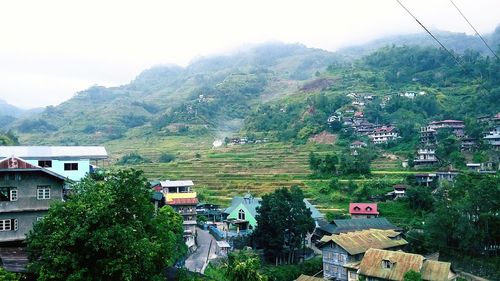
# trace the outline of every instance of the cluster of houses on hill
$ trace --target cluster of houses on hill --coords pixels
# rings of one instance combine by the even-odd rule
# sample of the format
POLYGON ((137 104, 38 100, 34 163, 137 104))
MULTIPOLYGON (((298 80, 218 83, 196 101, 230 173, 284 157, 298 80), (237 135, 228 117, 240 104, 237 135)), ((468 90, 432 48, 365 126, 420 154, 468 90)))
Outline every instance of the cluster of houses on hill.
POLYGON ((23 271, 27 261, 26 253, 22 247, 10 251, 12 245, 22 245, 28 232, 32 229, 34 223, 42 219, 52 203, 64 200, 66 194, 70 192, 69 183, 80 181, 86 174, 94 172, 99 163, 103 165, 108 157, 105 147, 93 146, 54 146, 50 147, 32 146, 0 146, 0 250, 0 258, 5 269, 12 271, 23 271))

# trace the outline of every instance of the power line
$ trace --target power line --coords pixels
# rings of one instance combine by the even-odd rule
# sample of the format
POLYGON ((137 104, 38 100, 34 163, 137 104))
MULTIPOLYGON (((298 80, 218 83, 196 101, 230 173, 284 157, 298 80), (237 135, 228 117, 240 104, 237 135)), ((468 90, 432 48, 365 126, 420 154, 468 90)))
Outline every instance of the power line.
POLYGON ((450 1, 452 4, 454 6, 464 19, 475 32, 486 46, 497 59, 500 60, 499 56, 495 53, 489 45, 484 39, 481 35, 467 18, 453 1, 454 0, 450 0, 450 1))

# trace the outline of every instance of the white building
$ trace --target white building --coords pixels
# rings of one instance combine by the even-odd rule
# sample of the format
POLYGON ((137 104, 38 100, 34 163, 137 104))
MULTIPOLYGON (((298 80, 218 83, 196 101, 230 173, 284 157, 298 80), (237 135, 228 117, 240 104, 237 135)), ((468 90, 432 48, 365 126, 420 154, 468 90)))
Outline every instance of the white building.
POLYGON ((368 136, 374 144, 381 144, 388 143, 388 142, 396 140, 398 138, 398 134, 395 129, 395 128, 391 126, 385 127, 387 126, 384 126, 377 128, 370 134, 368 136))

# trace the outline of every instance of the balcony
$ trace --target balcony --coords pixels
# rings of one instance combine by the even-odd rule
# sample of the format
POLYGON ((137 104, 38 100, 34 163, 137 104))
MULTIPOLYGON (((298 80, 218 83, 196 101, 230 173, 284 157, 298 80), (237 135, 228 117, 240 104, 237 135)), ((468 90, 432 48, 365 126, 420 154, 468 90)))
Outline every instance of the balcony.
POLYGON ((187 192, 183 193, 164 193, 164 195, 167 201, 170 201, 174 199, 180 199, 191 198, 195 198, 197 197, 197 193, 195 192, 187 192))

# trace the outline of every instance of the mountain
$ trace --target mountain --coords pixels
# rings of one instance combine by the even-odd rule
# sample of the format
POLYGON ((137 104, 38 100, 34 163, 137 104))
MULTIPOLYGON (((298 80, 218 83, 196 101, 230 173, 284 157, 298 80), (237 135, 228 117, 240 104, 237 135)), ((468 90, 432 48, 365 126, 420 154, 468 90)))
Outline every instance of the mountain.
POLYGON ((0 100, 0 116, 10 116, 14 117, 18 116, 24 112, 24 110, 17 107, 13 105, 7 103, 5 100, 1 99, 0 100))
MULTIPOLYGON (((395 46, 414 45, 435 47, 439 47, 438 43, 426 33, 415 33, 417 34, 395 35, 382 38, 357 46, 351 46, 340 49, 338 53, 346 56, 359 58, 385 46, 395 46)), ((492 56, 491 52, 487 49, 486 45, 482 42, 478 36, 474 35, 468 35, 464 33, 460 33, 436 30, 433 30, 432 33, 448 48, 458 53, 462 53, 466 50, 474 50, 479 52, 484 55, 492 56)), ((492 33, 483 35, 483 37, 492 49, 498 53, 500 53, 500 24, 492 33)))
POLYGON ((189 132, 193 134, 202 134, 212 129, 219 128, 238 130, 241 126, 241 122, 254 105, 264 101, 274 100, 295 92, 301 82, 312 77, 340 59, 337 55, 323 50, 309 48, 298 44, 268 43, 225 55, 198 59, 185 68, 170 65, 154 67, 143 72, 127 85, 109 88, 98 86, 79 92, 71 99, 57 106, 49 106, 40 114, 16 121, 14 128, 21 136, 21 141, 29 144, 54 143, 74 144, 87 143, 98 143, 126 136, 165 135, 189 132))

